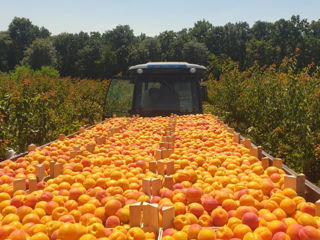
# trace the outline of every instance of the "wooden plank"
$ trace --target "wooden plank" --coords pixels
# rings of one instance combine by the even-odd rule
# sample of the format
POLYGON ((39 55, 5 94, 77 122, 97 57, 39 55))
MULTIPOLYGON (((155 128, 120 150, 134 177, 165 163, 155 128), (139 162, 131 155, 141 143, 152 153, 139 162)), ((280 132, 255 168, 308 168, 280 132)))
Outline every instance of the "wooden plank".
POLYGON ((49 165, 50 169, 50 178, 54 178, 54 167, 56 163, 55 161, 50 161, 50 167, 49 165))
POLYGON ((44 178, 46 177, 45 168, 44 164, 37 164, 35 167, 36 177, 38 182, 43 181, 44 178))
POLYGON ((166 164, 167 168, 166 169, 166 175, 171 175, 175 173, 174 165, 174 161, 168 161, 166 164))
POLYGON ((65 134, 59 134, 59 140, 61 141, 65 140, 66 136, 65 138, 65 134))
POLYGON ((269 167, 269 158, 267 157, 265 157, 261 159, 261 163, 263 168, 265 169, 269 167))
POLYGON ((53 177, 55 178, 63 173, 63 164, 61 163, 56 163, 54 166, 53 177))
POLYGON ((165 162, 161 160, 160 159, 157 163, 157 166, 158 174, 163 176, 164 174, 165 176, 165 162))
POLYGON ((154 178, 151 180, 152 194, 154 196, 159 196, 160 190, 162 186, 161 179, 159 178, 154 178))
POLYGON ((240 143, 240 134, 239 133, 235 133, 233 137, 233 142, 238 143, 240 143))
POLYGON ((290 188, 294 190, 296 190, 296 177, 291 175, 285 175, 284 178, 284 188, 290 188))
POLYGON ((19 190, 22 190, 26 191, 26 179, 15 179, 13 182, 13 192, 15 192, 19 190))
POLYGON ((80 126, 79 131, 80 134, 85 132, 85 128, 81 127, 80 126))
POLYGON ((92 153, 93 153, 95 149, 95 145, 97 145, 93 142, 89 142, 86 146, 86 150, 92 153))
POLYGON ((318 200, 318 202, 317 200, 315 204, 316 208, 316 214, 315 215, 319 217, 320 217, 320 200, 318 200))
POLYGON ((162 159, 168 158, 170 155, 170 153, 168 149, 163 149, 162 152, 162 159))
POLYGON ((164 230, 169 228, 173 228, 174 226, 175 210, 173 206, 164 206, 162 209, 162 227, 164 230))
POLYGON ((136 203, 129 205, 129 223, 130 227, 140 227, 141 225, 141 220, 142 212, 141 202, 137 202, 139 203, 136 203))
POLYGON ((281 169, 282 169, 282 159, 276 158, 274 158, 273 161, 273 166, 278 168, 281 169))
POLYGON ((159 160, 162 159, 162 150, 160 149, 156 149, 154 152, 154 154, 155 160, 159 160))
POLYGON ((164 187, 169 188, 167 189, 173 190, 174 180, 173 182, 173 177, 171 176, 165 176, 164 181, 164 187))
POLYGON ((28 152, 31 152, 36 150, 36 145, 34 144, 30 144, 28 147, 28 152))
POLYGON ((155 161, 150 161, 149 164, 149 170, 154 173, 157 173, 157 162, 155 161))
POLYGON ((299 196, 304 197, 305 197, 305 175, 303 174, 298 174, 296 178, 297 179, 296 184, 296 191, 299 196))
POLYGON ((227 131, 230 133, 234 134, 234 128, 232 128, 228 127, 227 131))
POLYGON ((239 142, 248 149, 250 150, 252 145, 251 144, 251 140, 249 139, 244 139, 239 142))
POLYGON ((33 178, 29 179, 29 193, 31 193, 35 191, 37 191, 37 179, 36 178, 33 178))
POLYGON ((159 209, 158 204, 152 204, 144 203, 143 208, 143 227, 144 231, 149 232, 154 232, 157 236, 159 229, 159 209))
POLYGON ((150 187, 151 188, 150 182, 150 178, 143 178, 142 181, 142 189, 145 194, 149 196, 151 195, 150 187))

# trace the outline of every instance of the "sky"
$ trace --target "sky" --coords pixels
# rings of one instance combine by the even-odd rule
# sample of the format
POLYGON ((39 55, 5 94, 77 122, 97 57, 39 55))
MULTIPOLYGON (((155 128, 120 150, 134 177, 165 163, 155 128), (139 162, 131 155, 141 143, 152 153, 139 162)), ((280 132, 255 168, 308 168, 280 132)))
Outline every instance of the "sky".
POLYGON ((129 25, 136 35, 143 33, 149 36, 154 36, 166 30, 171 30, 178 31, 184 28, 189 28, 193 27, 194 23, 200 20, 207 20, 215 26, 222 26, 229 22, 234 23, 242 21, 247 21, 251 27, 258 20, 273 22, 281 18, 290 19, 292 15, 300 15, 301 18, 305 18, 309 21, 320 19, 320 0, 192 0, 89 0, 0 0, 0 31, 5 31, 14 17, 24 17, 29 19, 34 25, 43 26, 49 30, 54 36, 62 32, 77 33, 81 31, 88 32, 97 31, 101 33, 114 28, 118 25, 129 25))

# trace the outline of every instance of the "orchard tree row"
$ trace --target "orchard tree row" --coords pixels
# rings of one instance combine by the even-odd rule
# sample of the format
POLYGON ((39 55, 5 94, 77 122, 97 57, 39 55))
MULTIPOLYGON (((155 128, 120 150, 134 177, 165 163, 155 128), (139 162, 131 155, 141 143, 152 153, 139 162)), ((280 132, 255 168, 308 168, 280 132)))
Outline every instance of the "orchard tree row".
POLYGON ((165 31, 154 37, 149 37, 144 34, 136 36, 128 25, 120 25, 103 33, 95 32, 88 33, 82 32, 74 34, 65 32, 53 37, 47 28, 34 26, 29 19, 15 17, 10 24, 7 31, 0 32, 0 71, 5 72, 12 70, 18 65, 29 65, 35 70, 40 69, 42 65, 49 65, 57 68, 62 76, 101 78, 109 77, 120 72, 125 72, 130 65, 152 61, 184 61, 215 66, 215 62, 229 58, 239 63, 241 71, 247 69, 257 60, 261 66, 275 64, 279 66, 283 58, 290 55, 299 47, 298 65, 300 69, 313 62, 318 65, 320 61, 320 20, 310 22, 297 16, 292 16, 290 20, 281 19, 273 23, 269 22, 258 21, 250 27, 247 22, 229 23, 224 26, 215 26, 209 22, 204 20, 196 22, 192 28, 179 31, 165 31))

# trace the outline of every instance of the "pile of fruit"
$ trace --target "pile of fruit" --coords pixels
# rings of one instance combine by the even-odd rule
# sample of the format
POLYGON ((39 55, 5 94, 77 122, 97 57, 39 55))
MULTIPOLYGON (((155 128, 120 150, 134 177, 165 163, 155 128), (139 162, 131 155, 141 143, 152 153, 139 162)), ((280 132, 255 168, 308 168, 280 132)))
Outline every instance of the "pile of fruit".
POLYGON ((267 240, 298 239, 305 240, 320 239, 320 217, 316 216, 315 204, 307 202, 292 189, 284 187, 284 171, 275 167, 263 168, 259 160, 250 154, 250 150, 233 141, 233 135, 212 115, 201 114, 184 116, 145 118, 112 118, 98 124, 74 137, 56 141, 46 147, 39 147, 14 161, 0 162, 0 239, 61 240, 89 240, 93 239, 108 240, 148 240, 160 238, 164 240, 184 240, 191 239, 206 240, 223 239, 267 240), (169 188, 162 187, 157 195, 152 196, 143 191, 142 184, 143 179, 165 178, 149 169, 149 163, 155 160, 155 150, 161 149, 161 142, 167 131, 168 123, 173 127, 174 151, 163 162, 174 161, 173 186, 169 188), (170 223, 171 227, 151 233, 142 226, 130 227, 130 205, 140 203, 155 203, 159 210, 159 222, 162 227, 162 208, 173 207, 175 215, 170 223), (36 177, 36 165, 44 164, 46 174, 50 174, 50 160, 63 164, 63 174, 45 181, 38 181, 37 190, 30 193, 24 190, 17 190, 13 188, 14 179, 25 179, 28 190, 28 179, 36 177), (92 151, 87 150, 88 144, 98 142, 92 151), (116 129, 111 135, 110 129, 116 129), (101 144, 100 137, 105 137, 101 144))

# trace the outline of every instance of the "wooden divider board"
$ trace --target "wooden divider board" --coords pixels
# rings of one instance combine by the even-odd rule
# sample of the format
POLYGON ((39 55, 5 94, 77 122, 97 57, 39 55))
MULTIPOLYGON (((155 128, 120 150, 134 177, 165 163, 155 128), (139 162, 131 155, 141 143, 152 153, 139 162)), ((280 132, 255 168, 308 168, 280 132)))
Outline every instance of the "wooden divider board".
POLYGON ((137 202, 139 203, 136 203, 129 205, 129 223, 130 227, 139 227, 141 226, 141 222, 142 210, 141 202, 137 202))
POLYGON ((61 141, 65 140, 65 134, 59 134, 59 140, 61 141))
POLYGON ((50 161, 50 178, 54 178, 54 165, 57 163, 54 161, 50 161))
POLYGON ((62 174, 63 172, 63 164, 61 163, 57 163, 54 165, 53 172, 53 176, 54 178, 62 174))
POLYGON ((305 175, 303 174, 298 174, 296 178, 297 179, 296 186, 296 191, 299 196, 305 197, 305 175))
POLYGON ((316 201, 315 206, 316 204, 316 216, 319 216, 320 218, 320 200, 316 201))
POLYGON ((281 169, 282 169, 282 160, 278 158, 274 158, 273 161, 273 166, 278 168, 281 169))
POLYGON ((148 232, 153 232, 156 234, 158 234, 160 225, 159 220, 159 209, 158 204, 150 204, 146 203, 146 205, 143 205, 143 229, 148 232))
POLYGON ((29 179, 29 193, 31 193, 37 190, 37 179, 35 178, 31 178, 33 179, 29 179))
POLYGON ((149 178, 143 178, 142 181, 142 187, 143 191, 146 195, 150 196, 151 194, 150 187, 151 189, 150 180, 149 178))
POLYGON ((171 175, 175 173, 174 165, 174 161, 168 161, 166 164, 167 168, 166 169, 166 173, 167 175, 171 175))
POLYGON ((157 162, 155 161, 150 161, 149 164, 149 170, 154 173, 157 173, 157 162))
POLYGON ((93 153, 95 149, 95 145, 97 145, 93 142, 91 142, 86 145, 86 150, 92 153, 93 153))
POLYGON ((157 163, 157 166, 158 174, 163 176, 164 174, 165 176, 165 162, 161 160, 160 159, 157 163))
POLYGON ((163 183, 164 187, 165 187, 171 190, 173 190, 174 180, 173 182, 173 177, 171 176, 165 176, 164 181, 164 185, 163 183))
POLYGON ((233 138, 233 142, 238 143, 240 143, 240 135, 241 134, 238 133, 234 134, 233 138))
POLYGON ((265 157, 261 159, 261 163, 263 168, 265 169, 269 167, 269 158, 267 157, 265 157))
POLYGON ((159 196, 159 193, 162 186, 162 183, 160 178, 154 178, 152 179, 151 179, 152 195, 155 196, 159 196))
POLYGON ((28 147, 28 152, 35 151, 36 149, 36 145, 34 144, 30 144, 28 147))
POLYGON ((156 149, 154 152, 155 161, 156 160, 160 160, 162 157, 162 150, 160 149, 156 149))
POLYGON ((246 147, 246 148, 250 150, 251 148, 251 140, 249 139, 244 139, 239 142, 246 147))
POLYGON ((173 206, 166 206, 162 207, 162 226, 164 230, 169 228, 173 228, 174 224, 175 212, 175 210, 173 206))
POLYGON ((45 168, 44 164, 37 164, 35 167, 37 180, 38 182, 43 181, 44 178, 46 177, 45 168))
POLYGON ((13 182, 13 192, 15 192, 19 190, 24 190, 25 192, 26 188, 26 179, 15 179, 13 182))

